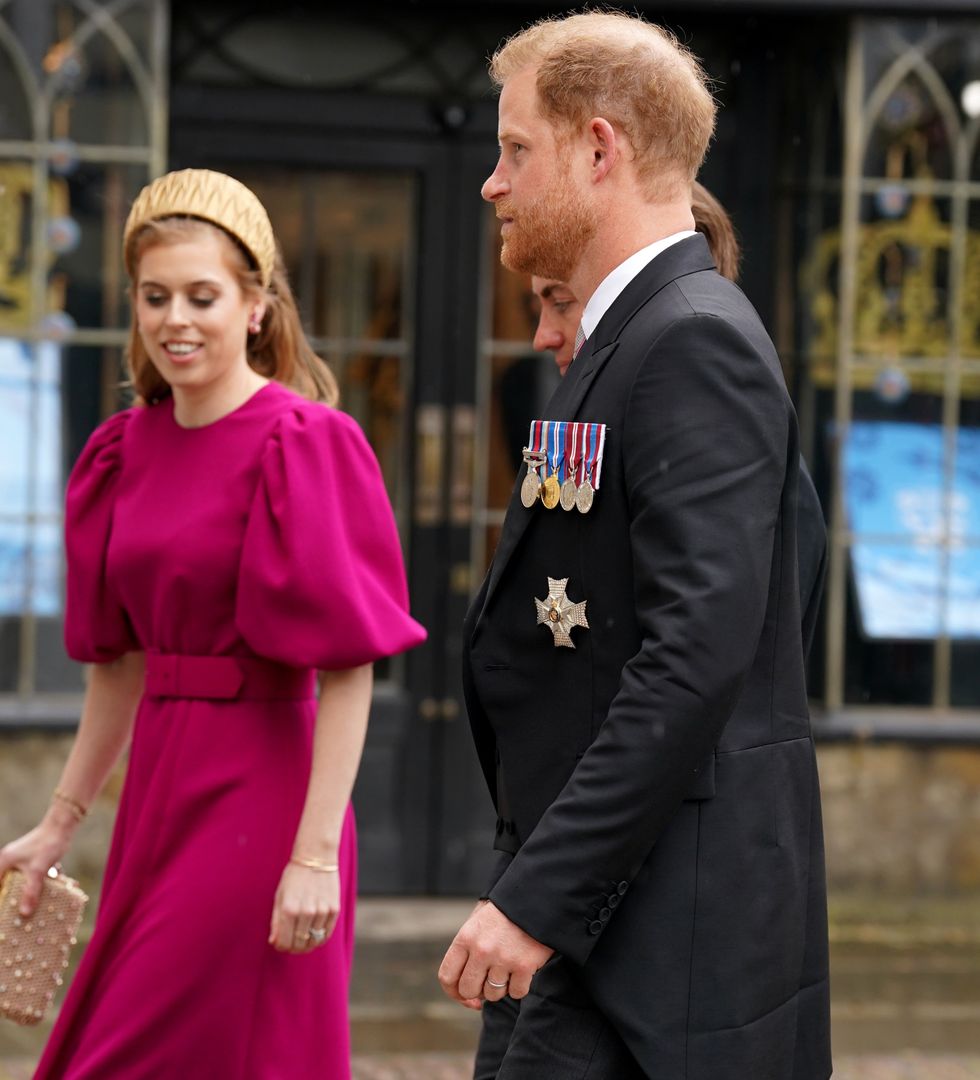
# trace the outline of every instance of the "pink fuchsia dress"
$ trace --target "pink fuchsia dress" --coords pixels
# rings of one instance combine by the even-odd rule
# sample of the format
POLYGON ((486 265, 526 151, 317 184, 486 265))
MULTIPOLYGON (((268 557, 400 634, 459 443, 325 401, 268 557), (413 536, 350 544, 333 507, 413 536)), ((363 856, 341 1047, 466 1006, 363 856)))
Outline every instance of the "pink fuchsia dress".
POLYGON ((67 648, 77 661, 106 662, 132 650, 146 651, 148 669, 95 929, 35 1076, 47 1080, 342 1080, 350 1076, 347 1000, 356 889, 355 829, 349 810, 341 844, 342 916, 328 944, 305 955, 281 954, 267 944, 274 895, 293 842, 307 789, 315 714, 313 671, 351 668, 417 646, 426 634, 409 616, 401 551, 376 458, 352 419, 270 382, 234 412, 203 428, 183 429, 175 420, 172 400, 115 414, 94 433, 73 471, 67 496, 67 648))

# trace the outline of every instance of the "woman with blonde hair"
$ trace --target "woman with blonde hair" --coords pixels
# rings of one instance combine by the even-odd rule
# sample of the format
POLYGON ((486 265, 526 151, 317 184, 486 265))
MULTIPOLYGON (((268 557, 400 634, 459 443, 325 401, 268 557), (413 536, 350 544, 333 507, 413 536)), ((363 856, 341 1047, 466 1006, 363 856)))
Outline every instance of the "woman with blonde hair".
POLYGON ((36 828, 0 851, 0 872, 18 866, 29 878, 22 915, 32 915, 45 873, 67 850, 72 834, 130 739, 130 757, 96 927, 36 1074, 40 1080, 133 1080, 138 1077, 237 1080, 349 1076, 347 993, 356 888, 355 836, 349 801, 366 729, 374 660, 418 645, 426 632, 409 617, 402 554, 375 457, 355 422, 334 408, 337 384, 305 340, 265 210, 252 192, 231 177, 205 170, 185 170, 159 178, 137 197, 125 229, 124 257, 132 283, 134 319, 129 361, 138 403, 97 428, 73 470, 66 495, 67 651, 92 666, 78 734, 47 814, 36 828))

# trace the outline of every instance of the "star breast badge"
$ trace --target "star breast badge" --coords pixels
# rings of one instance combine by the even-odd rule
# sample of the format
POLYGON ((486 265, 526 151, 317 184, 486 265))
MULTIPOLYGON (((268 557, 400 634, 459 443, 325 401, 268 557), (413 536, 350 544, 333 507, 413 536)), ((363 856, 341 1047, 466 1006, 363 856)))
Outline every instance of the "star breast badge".
POLYGON ((553 579, 549 577, 548 582, 549 589, 547 597, 543 600, 535 599, 537 614, 537 624, 547 626, 552 631, 555 647, 576 647, 570 636, 571 628, 578 626, 588 629, 589 625, 585 613, 587 601, 575 603, 566 596, 566 590, 569 579, 553 579))

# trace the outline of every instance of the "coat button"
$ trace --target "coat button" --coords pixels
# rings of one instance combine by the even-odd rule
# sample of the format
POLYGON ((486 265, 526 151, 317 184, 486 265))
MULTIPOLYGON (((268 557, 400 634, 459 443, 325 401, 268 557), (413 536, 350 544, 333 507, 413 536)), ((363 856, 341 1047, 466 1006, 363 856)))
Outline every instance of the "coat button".
POLYGON ((593 935, 597 935, 603 930, 603 923, 598 920, 593 920, 589 925, 589 932, 593 935))
POLYGON ((599 913, 599 919, 604 922, 608 920, 611 914, 610 908, 606 906, 601 909, 599 913))
POLYGON ((618 885, 617 890, 620 896, 623 896, 629 887, 629 883, 626 881, 621 881, 618 885))
POLYGON ((618 894, 614 893, 608 897, 608 901, 607 901, 609 909, 615 909, 620 901, 620 898, 618 894))

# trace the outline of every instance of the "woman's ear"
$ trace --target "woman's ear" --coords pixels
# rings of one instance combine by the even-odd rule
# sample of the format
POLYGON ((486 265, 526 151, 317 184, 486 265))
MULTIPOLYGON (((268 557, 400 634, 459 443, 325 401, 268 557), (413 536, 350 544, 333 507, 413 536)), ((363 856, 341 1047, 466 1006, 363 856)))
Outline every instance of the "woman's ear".
POLYGON ((262 323, 267 308, 267 304, 263 298, 256 302, 251 311, 249 316, 248 329, 249 333, 256 334, 261 330, 262 323))

